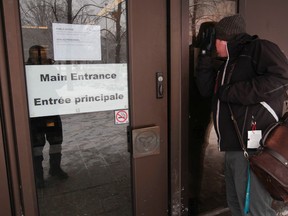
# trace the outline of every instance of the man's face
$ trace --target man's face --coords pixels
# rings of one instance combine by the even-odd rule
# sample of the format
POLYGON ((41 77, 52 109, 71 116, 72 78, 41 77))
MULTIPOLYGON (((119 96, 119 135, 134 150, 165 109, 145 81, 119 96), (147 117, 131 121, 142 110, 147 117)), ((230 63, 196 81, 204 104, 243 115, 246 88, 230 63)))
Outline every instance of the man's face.
POLYGON ((228 56, 227 47, 227 41, 219 40, 221 39, 216 39, 216 47, 217 55, 220 57, 226 57, 228 56))

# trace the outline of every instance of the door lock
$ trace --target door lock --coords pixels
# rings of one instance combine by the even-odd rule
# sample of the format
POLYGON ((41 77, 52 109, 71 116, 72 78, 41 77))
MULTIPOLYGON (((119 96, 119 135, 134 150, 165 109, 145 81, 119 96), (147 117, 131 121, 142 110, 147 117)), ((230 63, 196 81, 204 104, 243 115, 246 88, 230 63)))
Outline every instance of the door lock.
POLYGON ((164 80, 163 73, 161 72, 157 72, 156 75, 156 98, 161 99, 159 98, 163 98, 164 94, 163 81, 164 80))

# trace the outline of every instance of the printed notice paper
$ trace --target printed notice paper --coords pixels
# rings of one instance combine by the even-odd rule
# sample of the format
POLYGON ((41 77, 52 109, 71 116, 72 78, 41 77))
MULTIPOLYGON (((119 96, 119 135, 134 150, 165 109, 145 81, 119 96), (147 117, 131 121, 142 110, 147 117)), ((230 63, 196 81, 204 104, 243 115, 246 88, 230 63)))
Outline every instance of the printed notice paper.
POLYGON ((54 60, 80 60, 101 60, 101 47, 100 30, 100 26, 96 25, 86 25, 72 24, 52 23, 53 35, 53 42, 54 56, 54 60))
POLYGON ((26 65, 26 76, 30 117, 34 117, 56 115, 113 110, 128 109, 128 95, 127 64, 78 64, 76 65, 26 65))

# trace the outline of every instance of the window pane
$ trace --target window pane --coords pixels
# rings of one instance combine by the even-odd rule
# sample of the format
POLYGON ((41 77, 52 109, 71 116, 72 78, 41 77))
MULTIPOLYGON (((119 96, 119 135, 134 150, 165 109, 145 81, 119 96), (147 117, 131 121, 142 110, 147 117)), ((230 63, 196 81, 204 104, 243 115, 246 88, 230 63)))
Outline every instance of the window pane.
POLYGON ((20 9, 22 29, 23 46, 29 106, 30 126, 35 178, 40 215, 132 215, 131 197, 130 155, 127 149, 127 137, 126 132, 129 121, 127 63, 127 43, 126 2, 122 0, 83 0, 79 1, 65 0, 20 0, 20 9))

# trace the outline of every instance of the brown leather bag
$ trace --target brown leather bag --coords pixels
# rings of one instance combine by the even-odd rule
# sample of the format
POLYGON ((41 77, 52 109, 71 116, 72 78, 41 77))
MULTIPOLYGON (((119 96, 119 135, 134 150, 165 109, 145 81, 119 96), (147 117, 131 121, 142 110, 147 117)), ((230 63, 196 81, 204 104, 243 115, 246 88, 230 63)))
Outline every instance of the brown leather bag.
POLYGON ((264 131, 263 136, 260 142, 261 146, 258 149, 256 153, 252 155, 248 155, 247 150, 239 130, 237 122, 235 118, 232 110, 229 104, 228 105, 232 119, 239 141, 244 152, 244 156, 248 159, 252 170, 263 185, 270 194, 273 199, 280 201, 288 202, 288 111, 283 115, 279 121, 273 124, 264 131))
POLYGON ((258 150, 256 154, 249 157, 250 164, 253 171, 263 185, 273 198, 280 201, 288 202, 288 113, 284 113, 286 114, 276 123, 272 125, 264 132, 263 137, 261 141, 261 146, 258 150))

